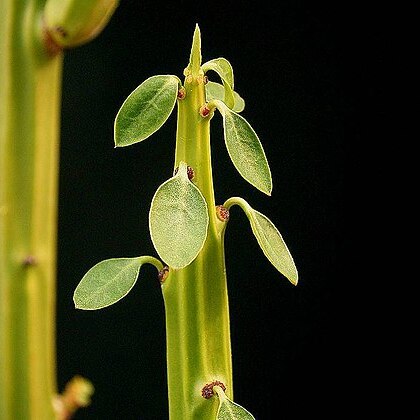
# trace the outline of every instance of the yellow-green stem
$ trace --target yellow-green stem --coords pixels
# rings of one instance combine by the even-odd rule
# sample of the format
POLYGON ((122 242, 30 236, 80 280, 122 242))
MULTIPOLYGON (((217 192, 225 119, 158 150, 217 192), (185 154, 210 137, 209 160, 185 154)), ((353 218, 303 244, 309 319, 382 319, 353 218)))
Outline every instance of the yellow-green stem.
POLYGON ((55 376, 55 287, 58 148, 59 108, 62 61, 61 53, 53 58, 48 57, 42 42, 42 9, 45 1, 36 0, 28 1, 1 0, 0 10, 0 217, 0 419, 54 419, 51 401, 56 391, 55 376))
POLYGON ((226 394, 232 398, 232 370, 228 299, 223 244, 223 224, 216 215, 212 176, 210 146, 210 116, 203 118, 200 114, 200 107, 205 104, 204 78, 194 60, 195 68, 187 71, 185 82, 185 98, 178 101, 178 119, 175 167, 183 160, 194 170, 194 177, 192 181, 201 191, 207 202, 210 220, 207 239, 199 255, 189 266, 180 270, 172 270, 162 287, 165 302, 167 335, 167 355, 170 420, 215 419, 218 403, 217 398, 204 399, 200 392, 205 385, 214 381, 221 381, 226 387, 226 394))
POLYGON ((92 40, 105 26, 118 4, 118 0, 0 0, 0 420, 54 419, 52 400, 56 392, 55 343, 55 292, 58 161, 62 62, 62 49, 92 40))

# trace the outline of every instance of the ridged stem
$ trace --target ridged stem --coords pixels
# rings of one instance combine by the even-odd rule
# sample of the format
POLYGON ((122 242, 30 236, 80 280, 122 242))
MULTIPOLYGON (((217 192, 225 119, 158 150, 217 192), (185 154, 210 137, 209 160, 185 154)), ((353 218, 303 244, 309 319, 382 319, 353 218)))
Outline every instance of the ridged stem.
POLYGON ((62 60, 61 53, 52 58, 47 55, 42 42, 42 12, 44 1, 35 0, 31 1, 2 0, 0 8, 0 106, 0 312, 0 419, 53 419, 52 397, 56 392, 55 353, 55 294, 58 140, 62 60))
POLYGON ((184 160, 195 172, 192 180, 205 197, 208 206, 210 219, 207 239, 202 250, 194 261, 184 269, 170 271, 169 275, 162 287, 165 302, 167 337, 167 356, 170 420, 215 419, 218 403, 216 398, 204 399, 200 392, 205 385, 214 381, 221 381, 226 387, 226 394, 232 398, 232 370, 228 299, 223 244, 223 223, 217 218, 215 204, 212 176, 210 146, 210 116, 203 118, 200 114, 200 109, 205 103, 204 79, 196 67, 185 79, 185 98, 178 101, 178 121, 175 166, 184 160))

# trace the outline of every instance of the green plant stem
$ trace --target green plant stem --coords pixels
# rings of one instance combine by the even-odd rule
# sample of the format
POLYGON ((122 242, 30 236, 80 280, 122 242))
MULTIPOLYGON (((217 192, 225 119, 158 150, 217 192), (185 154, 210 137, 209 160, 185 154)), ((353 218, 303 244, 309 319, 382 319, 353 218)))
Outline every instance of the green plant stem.
POLYGON ((116 0, 0 0, 0 7, 0 381, 0 420, 55 419, 52 400, 56 393, 55 340, 55 296, 56 242, 60 108, 63 47, 71 47, 93 39, 105 26, 118 4, 116 0), (50 21, 46 22, 46 10, 50 21))
POLYGON ((204 80, 202 75, 196 71, 185 79, 186 97, 178 102, 178 122, 175 167, 183 160, 195 171, 193 181, 201 191, 207 202, 210 218, 207 238, 203 248, 195 260, 186 268, 179 270, 172 270, 163 286, 163 293, 165 301, 167 332, 167 354, 170 420, 209 419, 215 418, 217 410, 217 398, 205 399, 201 396, 202 387, 216 380, 221 381, 227 388, 226 392, 232 399, 232 370, 228 299, 223 244, 224 223, 218 220, 216 213, 212 177, 210 146, 210 117, 203 118, 199 113, 200 107, 205 104, 204 80))
POLYGON ((0 103, 1 107, 0 120, 0 308, 0 419, 54 419, 51 401, 56 391, 55 374, 55 286, 58 150, 59 110, 61 83, 62 55, 49 58, 41 42, 41 17, 44 1, 36 0, 28 1, 2 0, 0 8, 0 103))

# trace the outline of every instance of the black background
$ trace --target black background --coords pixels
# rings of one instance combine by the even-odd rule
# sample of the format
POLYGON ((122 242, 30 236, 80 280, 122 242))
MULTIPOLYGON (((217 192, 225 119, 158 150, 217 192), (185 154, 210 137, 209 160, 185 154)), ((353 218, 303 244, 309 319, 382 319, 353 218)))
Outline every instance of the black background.
POLYGON ((365 135, 380 136, 377 130, 384 116, 383 70, 386 64, 388 11, 356 2, 297 1, 259 2, 172 2, 123 0, 105 31, 90 44, 66 52, 64 66, 59 218, 57 330, 58 382, 60 389, 75 373, 88 377, 96 388, 91 406, 77 413, 76 419, 167 419, 167 401, 163 302, 153 267, 144 266, 137 284, 128 296, 114 306, 95 312, 78 311, 73 308, 72 293, 86 270, 104 258, 156 255, 148 234, 148 212, 152 196, 159 185, 172 175, 177 114, 173 113, 162 129, 144 142, 127 148, 113 149, 113 120, 123 100, 145 79, 156 74, 173 74, 181 77, 187 63, 195 23, 201 28, 203 61, 222 56, 232 62, 236 89, 247 102, 243 115, 259 135, 271 167, 274 185, 272 197, 268 197, 249 186, 233 168, 223 143, 221 117, 216 114, 212 122, 212 146, 216 200, 219 204, 230 196, 240 196, 271 219, 280 230, 296 262, 300 277, 298 287, 291 286, 263 256, 239 207, 233 208, 226 236, 226 257, 230 300, 235 400, 250 410, 258 420, 303 418, 308 415, 334 419, 353 410, 364 397, 361 385, 370 381, 359 369, 356 357, 362 345, 357 317, 364 303, 356 297, 357 280, 353 277, 355 253, 348 235, 355 233, 347 211, 355 207, 353 179, 359 170, 358 150, 365 148, 365 135))

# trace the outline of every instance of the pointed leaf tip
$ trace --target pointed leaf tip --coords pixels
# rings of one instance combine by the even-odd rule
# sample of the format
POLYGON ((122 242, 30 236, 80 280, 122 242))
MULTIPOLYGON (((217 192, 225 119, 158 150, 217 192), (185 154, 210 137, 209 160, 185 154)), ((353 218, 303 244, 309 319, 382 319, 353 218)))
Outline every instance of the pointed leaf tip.
POLYGON ((244 199, 237 197, 233 197, 225 202, 223 205, 229 209, 233 205, 239 205, 244 211, 249 220, 252 231, 258 243, 264 254, 274 267, 290 281, 293 285, 297 285, 298 281, 298 272, 290 252, 281 234, 271 220, 261 213, 253 209, 244 199))

